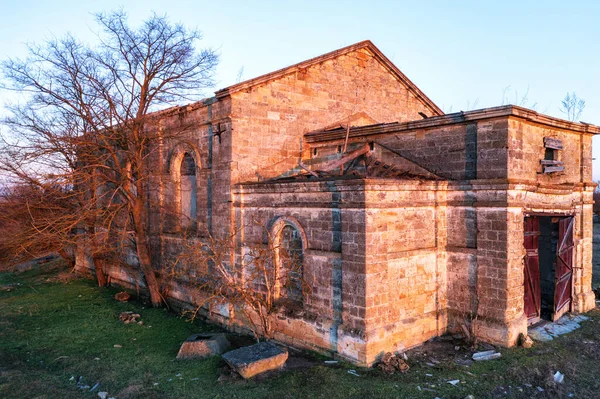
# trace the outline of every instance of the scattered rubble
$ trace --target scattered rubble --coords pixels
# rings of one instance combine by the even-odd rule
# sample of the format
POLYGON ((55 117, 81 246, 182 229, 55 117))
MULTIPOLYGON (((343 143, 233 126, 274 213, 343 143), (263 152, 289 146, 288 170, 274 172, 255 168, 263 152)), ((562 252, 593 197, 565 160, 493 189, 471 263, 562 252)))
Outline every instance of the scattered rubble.
POLYGON ((230 367, 244 378, 247 379, 259 374, 269 371, 281 368, 285 363, 288 357, 288 351, 270 342, 261 342, 256 344, 227 352, 222 356, 225 361, 230 367))
POLYGON ((127 311, 125 312, 121 312, 119 316, 119 320, 123 322, 125 324, 130 324, 135 323, 139 325, 143 325, 143 321, 139 320, 141 318, 140 314, 134 313, 131 311, 127 311))
POLYGON ((229 348, 230 344, 224 333, 198 333, 200 334, 195 334, 186 339, 182 345, 176 357, 178 360, 185 359, 201 359, 222 354, 229 348))
POLYGON ((85 383, 83 380, 83 375, 82 377, 81 375, 76 378, 73 376, 68 380, 72 381, 76 381, 76 385, 78 389, 85 390, 90 389, 90 386, 86 384, 85 383))
POLYGON ((122 302, 126 302, 130 300, 131 296, 128 292, 124 291, 117 293, 114 298, 118 301, 122 302))
POLYGON ((501 353, 497 352, 494 350, 487 350, 489 351, 477 352, 472 355, 472 359, 475 361, 483 361, 497 359, 501 357, 501 353))
POLYGON ((554 374, 553 378, 555 383, 556 382, 558 384, 562 384, 564 381, 564 374, 563 374, 559 371, 558 371, 554 374))
POLYGON ((386 352, 382 358, 378 366, 384 373, 389 374, 393 374, 397 371, 404 373, 408 371, 410 367, 401 355, 396 355, 391 352, 386 352))

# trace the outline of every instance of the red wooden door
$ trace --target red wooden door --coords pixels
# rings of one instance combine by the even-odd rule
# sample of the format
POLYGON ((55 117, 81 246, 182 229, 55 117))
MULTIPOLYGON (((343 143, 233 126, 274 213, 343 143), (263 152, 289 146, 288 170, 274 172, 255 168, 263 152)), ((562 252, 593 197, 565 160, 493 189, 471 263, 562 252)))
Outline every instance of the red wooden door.
POLYGON ((572 291, 573 258, 574 242, 573 238, 574 234, 574 218, 570 217, 559 220, 559 233, 557 250, 555 282, 554 307, 553 319, 554 321, 570 310, 572 291))
POLYGON ((538 250, 539 246, 539 237, 540 233, 539 226, 539 217, 526 217, 524 223, 524 244, 526 251, 526 255, 524 259, 524 310, 529 322, 533 322, 540 318, 541 304, 540 279, 539 258, 538 250))

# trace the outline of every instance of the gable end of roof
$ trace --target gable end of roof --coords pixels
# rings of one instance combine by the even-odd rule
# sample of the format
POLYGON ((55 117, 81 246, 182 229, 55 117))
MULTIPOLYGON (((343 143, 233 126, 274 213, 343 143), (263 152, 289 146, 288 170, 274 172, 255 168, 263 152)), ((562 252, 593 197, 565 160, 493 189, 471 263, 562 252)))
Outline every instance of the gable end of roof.
POLYGON ((290 66, 222 89, 214 92, 217 99, 229 96, 234 93, 284 76, 313 65, 318 64, 361 49, 366 49, 393 75, 408 88, 408 90, 429 108, 434 114, 433 116, 444 115, 444 112, 432 101, 409 79, 369 40, 365 40, 357 43, 301 62, 290 66))

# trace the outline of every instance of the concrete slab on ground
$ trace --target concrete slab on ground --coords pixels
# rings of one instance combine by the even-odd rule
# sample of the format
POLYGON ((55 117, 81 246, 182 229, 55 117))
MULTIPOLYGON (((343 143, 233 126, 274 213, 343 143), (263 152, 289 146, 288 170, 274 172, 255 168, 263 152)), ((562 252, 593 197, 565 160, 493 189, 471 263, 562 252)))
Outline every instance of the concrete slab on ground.
POLYGON ((246 379, 265 372, 281 368, 285 363, 288 357, 287 350, 269 342, 261 342, 256 344, 231 351, 226 353, 222 356, 232 369, 246 379))
POLYGON ((555 322, 544 322, 533 327, 529 327, 528 334, 534 341, 545 342, 550 341, 559 336, 573 331, 579 328, 581 322, 589 319, 589 317, 582 315, 565 315, 555 322))

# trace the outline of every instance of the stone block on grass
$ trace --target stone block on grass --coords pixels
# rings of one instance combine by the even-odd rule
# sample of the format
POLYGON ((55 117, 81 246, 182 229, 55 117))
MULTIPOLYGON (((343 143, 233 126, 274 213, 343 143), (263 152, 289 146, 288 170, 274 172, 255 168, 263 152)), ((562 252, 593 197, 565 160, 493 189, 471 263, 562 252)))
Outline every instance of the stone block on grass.
POLYGON ((233 370, 240 374, 243 378, 247 379, 259 374, 269 371, 281 368, 285 363, 288 357, 288 351, 270 342, 261 342, 256 344, 238 349, 225 353, 222 357, 233 370))
POLYGON ((183 343, 178 353, 177 358, 178 360, 189 359, 202 359, 222 354, 226 350, 229 348, 230 344, 229 342, 223 333, 199 333, 191 336, 183 343))

